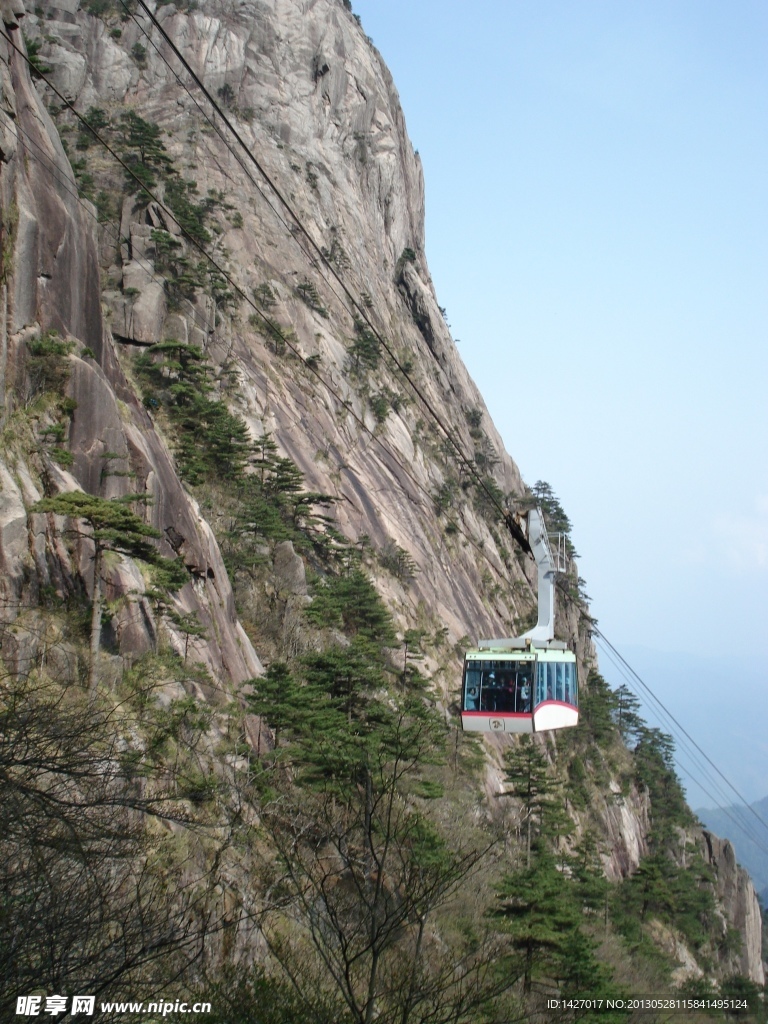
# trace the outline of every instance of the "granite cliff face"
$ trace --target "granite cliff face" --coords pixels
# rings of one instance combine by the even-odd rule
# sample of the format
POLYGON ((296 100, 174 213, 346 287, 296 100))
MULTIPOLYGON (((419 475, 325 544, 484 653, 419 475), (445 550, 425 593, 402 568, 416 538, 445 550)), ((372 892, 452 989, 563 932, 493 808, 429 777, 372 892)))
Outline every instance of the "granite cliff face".
MULTIPOLYGON (((367 533, 376 544, 394 542, 410 552, 420 570, 412 597, 438 607, 453 638, 495 627, 515 611, 504 594, 486 608, 474 552, 464 542, 449 546, 435 523, 430 495, 443 485, 451 464, 431 453, 443 440, 420 405, 405 393, 403 406, 380 426, 371 410, 370 395, 404 392, 396 373, 382 365, 367 398, 349 385, 346 347, 355 334, 354 312, 336 282, 327 283, 301 235, 234 143, 225 147, 171 72, 183 70, 156 33, 147 40, 132 19, 121 24, 122 36, 115 41, 106 22, 86 15, 72 2, 54 7, 45 29, 60 39, 40 51, 53 67, 52 82, 84 112, 95 104, 113 113, 133 106, 167 133, 166 146, 184 175, 195 179, 200 196, 212 189, 224 194, 240 216, 216 238, 216 251, 246 294, 267 283, 276 297, 270 315, 293 332, 302 357, 320 357, 321 374, 335 393, 310 375, 279 371, 265 339, 246 322, 250 310, 241 303, 237 317, 218 317, 211 303, 199 300, 193 309, 169 310, 151 245, 152 210, 136 213, 127 201, 120 216, 121 247, 101 235, 101 263, 107 270, 108 334, 120 349, 172 337, 195 342, 216 362, 235 361, 242 378, 237 404, 256 436, 266 428, 302 469, 311 488, 337 495, 340 525, 348 535, 367 533), (315 307, 302 300, 299 288, 307 281, 319 291, 315 307), (138 43, 147 51, 140 68, 128 55, 138 43)), ((422 391, 469 453, 476 447, 465 413, 477 409, 502 491, 520 495, 523 486, 455 349, 437 303, 423 256, 423 181, 418 156, 412 151, 391 77, 350 13, 333 0, 312 3, 242 4, 235 11, 212 3, 187 15, 163 6, 158 19, 214 96, 226 97, 229 117, 317 242, 333 258, 354 298, 367 297, 375 323, 401 358, 414 362, 422 391)), ((504 563, 484 521, 466 501, 459 510, 467 533, 484 547, 491 571, 501 578, 504 563)), ((20 319, 34 320, 28 307, 20 319)))
MULTIPOLYGON (((103 325, 97 227, 92 209, 78 198, 76 182, 56 130, 13 44, 23 46, 14 11, 3 9, 11 44, 3 38, 2 159, 0 179, 3 201, 2 247, 8 271, 2 290, 4 313, 3 351, 4 413, 7 449, 0 503, 3 543, 0 551, 2 600, 6 615, 17 616, 47 587, 72 586, 73 577, 88 563, 84 552, 76 566, 43 516, 28 518, 26 509, 42 496, 45 485, 61 491, 81 489, 109 498, 133 491, 137 483, 150 499, 150 521, 166 538, 171 530, 194 580, 180 596, 181 605, 198 613, 210 628, 212 639, 205 652, 211 669, 238 682, 260 672, 259 660, 236 619, 230 586, 214 536, 179 481, 167 449, 121 372, 111 332, 103 325), (68 394, 75 406, 68 433, 72 457, 69 472, 50 459, 28 460, 17 426, 29 394, 25 342, 42 328, 76 341, 68 359, 68 394), (110 455, 110 473, 105 473, 104 454, 110 455)), ((129 606, 118 609, 116 628, 127 650, 139 655, 151 645, 156 630, 144 600, 139 615, 129 606)), ((111 598, 136 590, 138 573, 127 561, 113 569, 109 583, 111 598)), ((174 553, 169 541, 164 541, 167 554, 174 553)))
POLYGON ((762 985, 766 981, 761 952, 762 924, 760 908, 751 879, 746 871, 737 864, 734 849, 731 843, 703 830, 702 835, 702 844, 707 862, 714 869, 717 891, 722 910, 722 923, 724 932, 730 926, 742 936, 741 948, 732 956, 728 967, 762 985))
MULTIPOLYGON (((208 0, 186 11, 168 4, 155 10, 160 25, 236 127, 259 166, 234 141, 159 32, 139 9, 103 4, 98 18, 71 0, 48 2, 25 13, 19 0, 2 0, 6 38, 0 38, 0 179, 2 266, 3 461, 0 465, 0 584, 5 622, 22 622, 47 592, 93 591, 90 540, 68 544, 62 519, 28 512, 44 494, 79 489, 108 498, 141 491, 165 556, 179 555, 191 577, 173 600, 176 615, 195 613, 207 636, 198 653, 224 691, 262 672, 260 656, 241 623, 217 537, 225 531, 225 511, 209 501, 204 512, 181 481, 160 415, 139 398, 133 370, 135 354, 168 338, 199 346, 221 375, 236 374, 236 385, 221 392, 245 420, 254 439, 268 432, 303 473, 307 489, 334 497, 336 526, 347 538, 408 556, 409 573, 378 571, 376 583, 403 628, 414 618, 433 630, 445 626, 448 649, 467 637, 514 634, 533 603, 531 568, 500 535, 458 466, 446 433, 512 503, 524 495, 524 485, 458 355, 437 301, 424 256, 424 182, 389 72, 346 5, 335 0, 278 0, 232 4, 208 0), (122 172, 91 139, 75 150, 75 135, 83 129, 64 107, 62 96, 83 114, 96 108, 113 125, 130 110, 158 128, 175 174, 196 184, 195 198, 215 196, 205 244, 230 281, 180 292, 171 287, 179 272, 168 252, 198 257, 162 204, 170 186, 159 179, 151 201, 121 191, 122 172), (44 408, 31 428, 24 420, 30 377, 29 341, 43 331, 71 340, 63 386, 73 404, 66 437, 71 460, 58 460, 32 435, 53 422, 44 408), (56 91, 29 78, 20 23, 56 91), (373 358, 362 310, 388 344, 373 358), (426 406, 439 411, 442 432, 426 406), (406 366, 416 393, 397 366, 406 366), (260 169, 295 213, 289 212, 260 169)), ((128 661, 152 648, 161 629, 181 651, 184 637, 148 598, 138 566, 125 556, 106 569, 116 649, 128 661)), ((725 919, 745 936, 739 969, 762 984, 758 907, 751 884, 715 838, 704 833, 725 919)), ((635 870, 645 850, 650 814, 643 794, 607 792, 600 814, 608 840, 605 870, 614 880, 635 870)), ((265 599, 291 609, 307 601, 304 565, 287 542, 265 551, 273 573, 265 599)), ((572 642, 584 666, 595 661, 587 630, 574 605, 560 608, 557 633, 572 642)), ((455 698, 458 658, 430 658, 447 711, 455 698)), ((489 744, 491 790, 498 751, 489 744)), ((34 638, 18 657, 34 657, 34 638)))

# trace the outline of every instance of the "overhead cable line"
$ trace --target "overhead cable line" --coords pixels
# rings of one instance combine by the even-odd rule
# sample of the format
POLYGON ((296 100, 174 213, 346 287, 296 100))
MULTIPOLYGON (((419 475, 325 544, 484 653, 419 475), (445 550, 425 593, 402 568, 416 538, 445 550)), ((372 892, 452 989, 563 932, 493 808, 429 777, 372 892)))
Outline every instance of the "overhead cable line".
MULTIPOLYGON (((711 773, 708 767, 699 760, 698 754, 727 785, 736 796, 739 804, 744 806, 768 832, 768 825, 732 784, 678 721, 661 700, 611 643, 597 626, 596 620, 584 609, 576 603, 576 609, 579 616, 587 620, 590 632, 600 641, 604 652, 626 681, 631 684, 628 688, 634 692, 640 687, 667 723, 667 727, 676 741, 675 760, 684 767, 678 751, 681 746, 695 765, 700 777, 694 772, 689 773, 706 794, 716 803, 717 807, 757 845, 762 848, 762 839, 746 822, 738 822, 729 811, 726 797, 721 785, 711 773), (701 775, 719 794, 719 798, 711 793, 702 782, 701 775)), ((562 584, 558 583, 558 589, 568 598, 572 597, 562 584)))
MULTIPOLYGON (((179 86, 183 89, 196 108, 201 116, 217 135, 264 200, 273 212, 276 218, 293 239, 297 241, 295 233, 291 229, 287 221, 283 218, 250 170, 240 155, 233 150, 215 118, 212 118, 198 101, 189 87, 171 65, 153 39, 150 31, 146 29, 137 16, 135 10, 124 0, 119 0, 127 16, 131 19, 160 59, 165 65, 174 77, 179 86)), ((315 260, 303 249, 302 251, 306 258, 316 267, 315 260)))
POLYGON ((706 753, 690 735, 677 719, 653 692, 626 660, 594 624, 593 630, 615 657, 638 684, 664 712, 720 778, 736 796, 739 802, 744 804, 762 827, 768 830, 768 824, 746 800, 745 798, 727 778, 706 753))
MULTIPOLYGON (((414 486, 434 503, 434 496, 419 482, 357 414, 354 409, 302 354, 275 322, 262 310, 199 241, 188 233, 173 213, 143 181, 64 95, 30 62, 28 56, 3 32, 6 40, 51 89, 84 126, 123 168, 143 191, 167 214, 187 240, 201 253, 263 321, 271 332, 276 332, 285 345, 340 403, 356 422, 402 470, 414 486)), ((293 209, 259 162, 152 13, 142 1, 138 0, 152 22, 172 49, 219 116, 236 138, 246 155, 259 171, 311 245, 318 258, 334 277, 359 316, 363 318, 454 448, 461 462, 498 512, 501 519, 507 521, 508 513, 489 489, 471 461, 463 453, 449 430, 378 331, 293 209)), ((242 161, 210 118, 205 113, 163 55, 141 26, 137 23, 163 62, 182 86, 205 118, 216 130, 222 141, 241 167, 242 161)), ((296 239, 295 234, 281 217, 248 171, 249 178, 286 229, 290 237, 296 239)), ((461 531, 470 544, 483 554, 496 574, 501 576, 500 570, 492 563, 483 549, 467 532, 461 531)), ((127 12, 131 13, 123 0, 119 0, 127 12)), ((302 248, 305 257, 312 259, 302 248)))
MULTIPOLYGON (((628 689, 637 696, 636 690, 640 687, 656 706, 655 710, 667 724, 667 729, 675 741, 674 758, 681 768, 688 769, 680 754, 681 747, 696 767, 696 772, 687 772, 719 809, 757 845, 762 848, 762 841, 754 828, 745 822, 739 822, 730 812, 727 799, 720 783, 712 774, 706 764, 701 761, 696 751, 708 762, 736 795, 740 803, 755 816, 768 831, 768 825, 754 810, 686 731, 649 686, 610 643, 598 627, 595 619, 585 609, 574 602, 577 614, 587 622, 589 630, 598 640, 603 651, 628 684, 628 689), (713 795, 707 785, 714 788, 718 795, 713 795)), ((557 587, 567 600, 572 600, 572 596, 562 583, 558 582, 557 587)))
MULTIPOLYGON (((413 379, 347 286, 282 192, 244 141, 240 134, 170 37, 144 0, 136 0, 233 136, 248 158, 252 162, 274 193, 280 203, 289 214, 318 258, 342 289, 355 312, 367 325, 399 371, 417 395, 425 408, 431 415, 453 448, 462 465, 475 479, 476 484, 481 487, 503 521, 508 522, 508 514, 488 488, 474 465, 465 455, 450 429, 446 427, 441 418, 421 389, 413 379)), ((664 709, 670 718, 717 773, 764 827, 768 826, 698 745, 670 712, 664 709)), ((591 619, 594 632, 599 635, 643 687, 663 709, 664 706, 598 629, 591 619)), ((231 146, 226 146, 232 154, 231 146)))
MULTIPOLYGON (((176 225, 183 236, 197 249, 265 323, 279 336, 286 346, 338 401, 359 426, 379 447, 388 458, 392 460, 418 491, 422 492, 432 503, 435 498, 413 475, 355 411, 351 403, 342 397, 338 392, 311 363, 307 361, 290 339, 253 301, 238 283, 234 281, 227 271, 205 248, 195 237, 189 234, 166 204, 153 192, 121 157, 97 129, 91 126, 87 120, 48 78, 36 68, 22 49, 15 44, 4 29, 0 29, 0 33, 14 50, 41 79, 136 183, 140 192, 144 192, 176 225)), ((479 544, 468 534, 462 531, 462 535, 487 559, 487 555, 479 544)), ((499 569, 489 562, 496 573, 500 575, 499 569)), ((503 515, 503 509, 495 503, 503 515)))
POLYGON ((354 315, 364 321, 393 363, 438 425, 464 467, 475 480, 475 484, 485 492, 486 496, 500 511, 502 518, 507 516, 470 459, 466 456, 451 430, 444 424, 437 411, 383 336, 372 322, 365 309, 357 300, 289 202, 214 98, 148 6, 143 0, 136 0, 143 10, 231 133, 249 160, 257 169, 274 193, 280 203, 289 214, 317 257, 340 286, 355 311, 354 315))
POLYGON ((308 363, 286 335, 279 328, 250 298, 240 285, 234 281, 227 271, 205 248, 199 241, 186 230, 166 204, 145 183, 121 157, 97 129, 91 126, 87 120, 47 77, 36 69, 28 57, 10 38, 4 30, 0 30, 0 34, 27 63, 45 83, 136 183, 140 192, 144 193, 169 217, 189 243, 193 245, 237 292, 240 296, 269 327, 277 332, 283 342, 340 402, 361 427, 375 437, 361 418, 357 415, 349 402, 341 398, 338 394, 324 379, 321 374, 308 363))
MULTIPOLYGON (((29 148, 42 169, 54 180, 61 189, 74 199, 83 210, 101 229, 105 229, 105 234, 118 248, 120 244, 120 235, 119 226, 112 220, 100 220, 98 214, 94 212, 90 201, 85 201, 77 189, 77 181, 74 182, 75 188, 71 188, 72 180, 65 175, 31 135, 16 122, 13 129, 25 139, 24 145, 29 148)), ((138 252, 136 244, 131 242, 131 259, 140 265, 150 280, 162 285, 167 280, 157 273, 152 261, 148 258, 146 251, 138 252)), ((215 331, 215 327, 200 310, 196 309, 189 300, 184 300, 189 302, 193 321, 196 326, 204 325, 210 334, 215 331)))
MULTIPOLYGON (((731 822, 745 834, 748 839, 761 849, 763 853, 768 854, 768 831, 765 839, 760 836, 751 821, 745 819, 739 820, 731 812, 740 809, 733 805, 733 798, 729 801, 723 788, 686 739, 675 735, 674 759, 717 807, 731 822), (693 765, 693 769, 684 761, 683 753, 693 765)), ((609 661, 628 683, 632 682, 629 672, 614 655, 600 635, 599 642, 601 649, 609 661)), ((661 704, 661 713, 657 712, 666 724, 671 717, 661 704)), ((655 702, 660 703, 647 685, 643 684, 655 702)), ((676 728, 667 724, 667 728, 674 734, 676 728)), ((634 692, 632 686, 628 686, 629 691, 634 692)))
MULTIPOLYGON (((484 492, 501 519, 509 525, 508 513, 498 501, 496 497, 487 487, 474 465, 462 451, 451 430, 445 426, 440 416, 407 371, 337 272, 296 213, 246 144, 227 116, 208 91, 143 0, 137 0, 151 21, 161 34, 203 94, 277 197, 280 203, 286 210, 323 265, 338 283, 358 316, 365 322, 397 368, 440 428, 452 447, 462 466, 475 478, 475 482, 484 492)), ((277 332, 286 345, 341 403, 365 431, 374 439, 408 476, 411 481, 432 500, 432 496, 410 474, 393 453, 386 449, 381 441, 356 414, 347 401, 342 398, 304 358, 291 342, 249 297, 220 264, 192 237, 187 233, 170 210, 147 187, 101 136, 47 78, 35 68, 36 72, 72 112, 98 140, 136 182, 142 191, 146 192, 171 218, 188 241, 195 246, 269 327, 277 332)), ((667 712, 670 718, 691 742, 728 786, 764 827, 768 826, 711 760, 691 738, 671 713, 667 712)), ((611 648, 641 685, 660 706, 664 706, 597 628, 590 615, 579 608, 579 614, 587 618, 591 628, 611 648)), ((2 31, 3 35, 17 53, 33 68, 28 56, 2 31)), ((472 541, 489 564, 493 565, 487 555, 479 545, 472 541)), ((229 151, 242 164, 222 135, 217 132, 229 151)), ((295 234, 280 217, 290 236, 295 238, 295 234)), ((270 202, 259 187, 259 193, 270 202)), ((164 57, 160 54, 161 58, 172 71, 164 57)))
MULTIPOLYGON (((705 762, 700 759, 697 753, 683 737, 675 735, 675 754, 676 760, 682 761, 682 752, 691 759, 695 769, 688 772, 702 788, 704 779, 717 790, 718 795, 711 797, 718 803, 722 800, 726 800, 725 793, 717 779, 713 777, 705 762)), ((628 672, 604 643, 601 637, 595 637, 597 645, 608 663, 610 663, 624 681, 624 689, 633 694, 645 706, 650 706, 636 693, 637 685, 628 672)), ((671 735, 677 731, 663 707, 650 708, 657 716, 671 735)))

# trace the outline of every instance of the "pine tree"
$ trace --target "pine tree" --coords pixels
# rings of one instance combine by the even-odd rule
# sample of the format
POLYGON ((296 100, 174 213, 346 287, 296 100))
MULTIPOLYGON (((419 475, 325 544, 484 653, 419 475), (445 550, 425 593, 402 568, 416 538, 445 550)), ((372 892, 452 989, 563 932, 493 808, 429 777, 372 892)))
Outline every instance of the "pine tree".
POLYGON ((201 246, 207 245, 211 240, 211 235, 205 226, 205 221, 216 201, 210 196, 198 203, 194 201, 197 191, 197 185, 194 181, 183 179, 177 174, 167 176, 165 191, 165 199, 185 235, 195 241, 201 246))
POLYGON ((626 685, 622 685, 615 692, 615 707, 613 711, 614 720, 625 743, 632 742, 639 734, 643 726, 643 718, 639 715, 640 701, 626 685))
POLYGON ((651 728, 641 725, 639 731, 639 739, 634 753, 636 781, 648 791, 653 811, 652 833, 650 837, 652 849, 668 843, 676 826, 686 826, 694 823, 693 816, 685 801, 685 796, 676 773, 674 763, 674 742, 672 737, 657 728, 651 728))
POLYGON ((160 568, 175 561, 162 558, 152 540, 161 536, 159 532, 140 518, 129 506, 138 501, 146 501, 145 495, 128 495, 121 498, 107 500, 79 491, 74 491, 43 499, 31 508, 33 512, 55 514, 83 521, 89 529, 85 534, 77 527, 74 532, 82 536, 88 536, 94 543, 94 574, 90 642, 90 687, 95 692, 98 677, 97 668, 100 645, 102 604, 101 574, 103 553, 107 550, 115 551, 133 558, 137 558, 160 568))
POLYGON ((264 482, 265 491, 269 494, 282 496, 298 494, 303 488, 303 475, 300 469, 291 459, 275 455, 271 461, 269 474, 264 482))
POLYGON ((300 729, 310 711, 307 689, 300 686, 287 665, 282 662, 275 662, 268 669, 264 676, 250 681, 248 685, 254 690, 246 699, 250 711, 265 720, 273 732, 275 747, 279 747, 281 736, 285 731, 293 732, 300 729))
POLYGON ((499 905, 497 913, 512 937, 513 947, 521 951, 524 959, 523 988, 525 993, 530 993, 535 976, 555 977, 559 974, 571 935, 579 930, 580 914, 569 882, 558 869, 552 856, 541 850, 532 865, 522 871, 506 876, 499 888, 499 905))
POLYGON ((535 483, 531 489, 537 503, 544 513, 547 529, 552 532, 570 535, 573 526, 565 513, 550 484, 540 480, 535 483))
POLYGON ((134 364, 137 374, 145 385, 145 397, 148 389, 151 395, 163 404, 170 406, 190 406, 201 396, 207 396, 211 391, 210 369, 205 362, 203 352, 199 347, 172 339, 168 339, 146 349, 136 360, 134 364))
POLYGON ((422 647, 425 631, 418 629, 406 629, 403 638, 403 658, 402 685, 404 690, 409 683, 417 688, 421 687, 421 674, 417 666, 412 663, 416 661, 422 661, 425 657, 422 647))
POLYGON ((355 331, 355 338, 349 350, 351 361, 350 368, 353 375, 363 375, 367 372, 377 368, 381 357, 381 345, 378 339, 365 322, 356 318, 354 323, 355 331))
MULTIPOLYGON (((582 688, 580 695, 580 722, 587 725, 598 746, 607 745, 615 738, 617 725, 621 730, 621 725, 618 720, 621 698, 618 691, 614 693, 600 673, 590 669, 586 686, 582 688)), ((625 719, 623 723, 628 728, 629 722, 625 719)))
MULTIPOLYGON (((625 999, 628 994, 620 989, 614 982, 610 968, 598 960, 595 952, 597 943, 581 929, 575 928, 565 936, 559 948, 556 974, 562 999, 593 998, 598 994, 603 999, 625 999)), ((619 1024, 632 1016, 628 1009, 610 1010, 604 1006, 596 1011, 588 1007, 576 1012, 575 1019, 584 1024, 619 1024)))
POLYGON ((187 662, 190 642, 197 638, 205 637, 206 633, 205 627, 200 622, 196 613, 181 614, 173 611, 171 611, 169 617, 174 626, 182 635, 184 639, 184 657, 183 659, 185 666, 187 662))
MULTIPOLYGON (((161 131, 158 125, 143 119, 131 109, 121 114, 116 130, 118 143, 126 163, 146 188, 154 190, 157 184, 158 176, 164 177, 172 172, 172 161, 161 138, 161 131)), ((126 183, 129 191, 136 191, 136 184, 134 178, 127 174, 126 183)))
POLYGON ((229 411, 224 401, 210 396, 214 389, 211 366, 204 360, 202 351, 197 347, 169 339, 148 349, 135 361, 136 370, 145 385, 144 394, 145 402, 164 405, 177 432, 176 452, 181 473, 191 484, 200 483, 209 476, 225 480, 236 480, 242 475, 250 459, 253 449, 247 425, 242 417, 229 411))
POLYGON ((385 685, 385 666, 380 647, 363 634, 357 634, 347 646, 335 645, 308 656, 302 662, 305 677, 309 685, 325 693, 335 701, 350 723, 354 720, 359 722, 368 716, 371 695, 385 685))
POLYGON ((266 488, 266 482, 271 474, 278 455, 278 446, 268 431, 260 435, 254 444, 253 451, 252 463, 257 469, 259 478, 262 488, 266 488))
POLYGON ((571 872, 576 888, 576 895, 580 904, 585 910, 596 913, 605 911, 609 890, 609 884, 604 874, 602 860, 600 856, 600 844, 598 838, 590 828, 586 828, 575 847, 570 863, 571 872))
POLYGON ((431 940, 436 916, 481 862, 488 849, 453 847, 402 792, 405 779, 418 779, 422 766, 433 759, 446 733, 442 721, 420 701, 406 701, 399 707, 390 702, 372 702, 370 718, 349 728, 341 715, 334 733, 307 720, 291 751, 302 788, 284 787, 277 798, 261 811, 261 822, 268 835, 271 858, 265 868, 271 891, 279 896, 261 915, 262 933, 275 963, 292 982, 304 1006, 301 1020, 323 1020, 326 1007, 337 1007, 332 1019, 364 1024, 416 1024, 483 1019, 480 1009, 490 1010, 496 997, 510 988, 515 977, 488 969, 498 959, 503 943, 450 929, 440 932, 440 942, 431 940))
MULTIPOLYGON (((263 538, 280 541, 290 538, 291 532, 283 517, 281 507, 265 493, 259 481, 258 475, 244 475, 238 482, 238 501, 231 534, 239 545, 245 544, 246 548, 257 538, 263 538)), ((239 550, 236 570, 245 566, 239 550)), ((256 557, 253 563, 258 564, 260 558, 256 557)))
POLYGON ((551 776, 548 762, 539 745, 528 736, 523 735, 516 746, 507 752, 504 759, 506 780, 512 785, 506 792, 521 802, 521 818, 526 834, 526 867, 531 868, 533 847, 542 839, 542 845, 550 844, 571 829, 570 819, 565 814, 562 802, 557 795, 557 785, 551 776))
POLYGON ((312 604, 306 613, 316 625, 332 628, 343 628, 348 635, 360 634, 380 645, 392 645, 397 641, 391 616, 367 575, 358 566, 350 566, 347 572, 337 577, 326 577, 318 583, 312 604))

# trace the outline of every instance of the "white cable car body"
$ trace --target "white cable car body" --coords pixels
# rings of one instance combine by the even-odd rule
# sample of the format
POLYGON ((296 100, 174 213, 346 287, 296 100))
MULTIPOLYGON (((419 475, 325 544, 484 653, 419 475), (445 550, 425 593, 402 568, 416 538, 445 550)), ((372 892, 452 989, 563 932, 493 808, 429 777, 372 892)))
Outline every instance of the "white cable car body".
POLYGON ((555 565, 540 509, 533 509, 527 515, 527 544, 538 567, 538 618, 536 626, 520 637, 479 641, 478 648, 467 651, 464 665, 461 702, 462 727, 465 731, 529 733, 576 726, 578 722, 578 684, 575 654, 563 642, 554 640, 554 617, 555 565))

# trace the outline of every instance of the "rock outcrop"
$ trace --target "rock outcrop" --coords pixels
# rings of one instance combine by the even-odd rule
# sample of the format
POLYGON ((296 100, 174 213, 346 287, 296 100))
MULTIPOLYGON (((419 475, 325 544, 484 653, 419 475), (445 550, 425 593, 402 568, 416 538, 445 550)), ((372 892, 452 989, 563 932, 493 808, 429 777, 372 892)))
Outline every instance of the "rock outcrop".
MULTIPOLYGON (((236 617, 231 588, 215 538, 179 479, 169 452, 122 373, 109 329, 103 324, 97 224, 92 207, 79 198, 75 178, 57 132, 29 76, 19 24, 24 8, 18 3, 2 12, 10 41, 0 37, 1 80, 0 126, 4 140, 0 176, 6 331, 4 378, 16 384, 4 406, 3 424, 23 418, 25 342, 41 328, 72 340, 80 353, 69 355, 68 395, 74 405, 68 439, 73 458, 71 472, 62 471, 49 459, 43 464, 52 487, 61 490, 81 489, 106 498, 137 491, 147 495, 150 524, 165 537, 171 529, 179 539, 177 549, 194 579, 179 594, 180 610, 195 611, 210 637, 203 655, 214 675, 237 683, 260 673, 260 661, 236 617)), ((60 541, 44 531, 43 525, 28 530, 28 507, 43 496, 39 472, 30 468, 23 445, 16 445, 2 468, 1 597, 5 616, 17 614, 42 588, 71 586, 73 572, 60 541)), ((154 627, 149 615, 129 616, 133 626, 117 623, 125 656, 142 654, 154 641, 154 627)), ((140 574, 130 567, 114 569, 107 583, 112 596, 134 590, 140 574)), ((67 38, 80 37, 67 20, 67 38)), ((165 541, 163 554, 172 557, 175 550, 165 541)))
POLYGON ((752 881, 746 871, 737 864, 734 848, 728 840, 721 839, 705 829, 702 833, 702 848, 705 859, 714 872, 718 899, 722 908, 724 929, 731 928, 740 936, 741 942, 738 950, 730 954, 728 967, 735 973, 744 975, 760 986, 765 985, 765 975, 761 949, 762 923, 760 907, 752 881))

